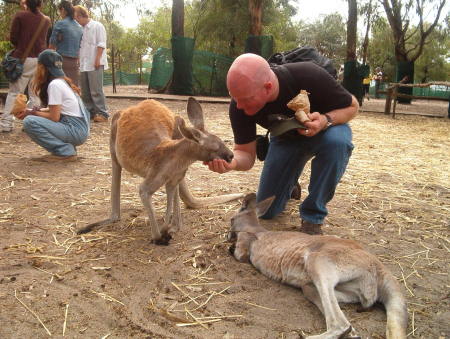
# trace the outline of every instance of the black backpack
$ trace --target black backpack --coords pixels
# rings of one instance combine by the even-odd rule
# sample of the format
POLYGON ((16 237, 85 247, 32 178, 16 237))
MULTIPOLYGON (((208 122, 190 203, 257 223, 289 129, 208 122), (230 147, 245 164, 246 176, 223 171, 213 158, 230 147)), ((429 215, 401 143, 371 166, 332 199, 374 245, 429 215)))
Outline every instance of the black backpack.
POLYGON ((337 72, 331 60, 318 52, 314 47, 308 46, 303 47, 299 47, 289 51, 274 54, 267 60, 271 66, 280 65, 290 63, 310 61, 320 66, 326 70, 333 78, 337 79, 337 72))

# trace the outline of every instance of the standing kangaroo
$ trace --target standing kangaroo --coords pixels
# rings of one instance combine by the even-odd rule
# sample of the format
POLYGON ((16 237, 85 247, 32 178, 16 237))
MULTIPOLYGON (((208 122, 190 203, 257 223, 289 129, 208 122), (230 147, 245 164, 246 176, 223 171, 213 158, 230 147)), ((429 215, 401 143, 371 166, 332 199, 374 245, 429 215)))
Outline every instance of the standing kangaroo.
POLYGON ((188 117, 195 128, 187 127, 183 118, 175 115, 165 105, 153 100, 145 100, 136 105, 114 115, 111 122, 110 149, 112 164, 111 211, 110 218, 105 220, 88 225, 77 232, 79 234, 88 232, 97 227, 106 224, 115 222, 120 219, 120 185, 122 168, 145 179, 139 187, 140 198, 148 214, 151 228, 152 240, 156 244, 167 245, 173 233, 179 230, 182 224, 179 195, 188 207, 197 208, 211 204, 221 203, 240 198, 243 194, 231 194, 205 198, 194 198, 189 191, 184 179, 185 174, 189 166, 197 160, 210 161, 216 158, 220 158, 230 162, 234 155, 218 137, 207 132, 204 127, 203 113, 200 104, 193 98, 189 98, 187 106, 188 117), (160 228, 156 220, 155 213, 152 203, 152 195, 165 184, 167 199, 167 204, 164 225, 160 228))
POLYGON ((407 317, 408 319, 406 304, 399 285, 394 277, 375 256, 365 251, 357 242, 332 236, 309 235, 298 232, 282 232, 268 231, 259 224, 258 216, 263 215, 273 201, 272 197, 256 204, 256 194, 250 194, 245 197, 241 208, 231 220, 231 228, 227 238, 236 243, 229 249, 238 261, 249 262, 263 274, 270 278, 302 289, 305 297, 317 306, 325 316, 327 331, 323 334, 306 337, 310 339, 327 339, 342 338, 351 332, 352 328, 339 306, 338 302, 351 303, 360 302, 364 310, 370 307, 377 301, 383 302, 387 312, 387 324, 386 335, 387 339, 406 339, 407 317))

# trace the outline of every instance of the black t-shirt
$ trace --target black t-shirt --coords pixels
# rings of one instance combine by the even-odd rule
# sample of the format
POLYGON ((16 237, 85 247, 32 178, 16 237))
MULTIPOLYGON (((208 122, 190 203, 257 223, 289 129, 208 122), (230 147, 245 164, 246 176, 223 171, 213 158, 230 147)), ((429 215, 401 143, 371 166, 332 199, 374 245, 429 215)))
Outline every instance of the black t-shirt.
POLYGON ((311 112, 317 112, 324 114, 333 110, 347 107, 351 105, 352 99, 351 94, 345 89, 326 71, 321 67, 311 62, 300 62, 282 65, 272 68, 278 79, 279 83, 279 93, 278 97, 275 101, 267 103, 262 109, 252 116, 245 115, 244 110, 237 109, 235 100, 230 101, 229 114, 233 132, 235 144, 245 144, 256 140, 256 124, 268 129, 269 125, 268 116, 272 114, 282 114, 291 117, 296 113, 287 107, 287 103, 294 97, 299 94, 300 90, 306 90, 309 94, 309 98, 311 106, 311 112), (287 69, 290 75, 285 73, 287 69))

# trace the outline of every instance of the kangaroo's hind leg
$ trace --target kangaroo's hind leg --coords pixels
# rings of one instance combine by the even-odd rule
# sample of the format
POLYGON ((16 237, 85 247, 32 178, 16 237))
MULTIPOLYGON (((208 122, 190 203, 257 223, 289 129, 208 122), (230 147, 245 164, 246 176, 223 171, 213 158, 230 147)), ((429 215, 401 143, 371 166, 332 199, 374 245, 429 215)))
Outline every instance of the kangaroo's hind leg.
POLYGON ((181 210, 179 192, 179 185, 171 183, 166 183, 167 205, 166 213, 165 218, 165 223, 164 227, 161 232, 169 234, 170 236, 178 231, 182 226, 181 210))
MULTIPOLYGON (((345 337, 351 330, 351 326, 339 306, 337 298, 335 294, 335 287, 339 282, 339 274, 334 263, 332 263, 328 257, 318 254, 311 254, 309 258, 308 272, 320 297, 323 312, 326 321, 327 331, 320 335, 308 337, 308 339, 337 339, 345 337)), ((317 304, 317 297, 311 295, 311 290, 307 289, 307 293, 309 293, 313 300, 313 302, 317 304)))
POLYGON ((148 215, 149 220, 150 224, 152 237, 152 241, 156 244, 161 245, 168 245, 170 238, 168 234, 162 234, 156 219, 155 209, 153 208, 152 199, 153 194, 164 184, 164 179, 162 175, 155 173, 156 171, 150 170, 147 175, 144 181, 140 184, 139 189, 139 194, 143 205, 148 215))

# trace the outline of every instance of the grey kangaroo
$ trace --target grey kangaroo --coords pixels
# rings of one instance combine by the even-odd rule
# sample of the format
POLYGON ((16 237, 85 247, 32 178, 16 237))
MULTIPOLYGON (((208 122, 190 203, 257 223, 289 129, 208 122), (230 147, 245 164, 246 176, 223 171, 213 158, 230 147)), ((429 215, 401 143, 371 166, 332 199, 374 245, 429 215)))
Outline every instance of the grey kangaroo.
POLYGON ((240 198, 243 194, 232 194, 202 198, 195 198, 190 192, 184 179, 188 167, 195 161, 209 161, 216 158, 220 158, 230 162, 234 155, 219 138, 205 130, 202 107, 194 98, 189 98, 187 105, 188 118, 194 127, 188 127, 182 117, 174 114, 163 104, 154 100, 145 100, 114 115, 111 122, 110 149, 112 165, 111 208, 110 218, 105 220, 90 224, 78 230, 78 234, 85 233, 105 224, 117 222, 120 218, 120 184, 122 167, 132 173, 140 176, 144 179, 139 188, 139 194, 142 202, 148 214, 153 242, 162 245, 167 245, 173 234, 181 228, 182 224, 179 196, 189 208, 198 208, 212 204, 222 203, 240 198), (167 196, 167 203, 164 226, 160 227, 157 222, 152 202, 152 195, 165 184, 167 196))
POLYGON ((310 339, 327 339, 342 338, 354 331, 337 303, 360 303, 366 310, 378 301, 384 304, 387 312, 387 324, 386 335, 387 339, 405 339, 408 317, 406 304, 399 285, 395 278, 377 258, 363 249, 357 242, 332 236, 309 235, 298 232, 282 232, 268 231, 259 224, 258 216, 263 215, 273 201, 273 197, 257 203, 255 194, 250 194, 245 197, 241 208, 231 220, 231 226, 228 238, 233 244, 229 250, 239 262, 249 262, 263 274, 270 278, 280 282, 301 288, 306 298, 316 305, 325 317, 327 330, 323 334, 306 337, 310 339))

